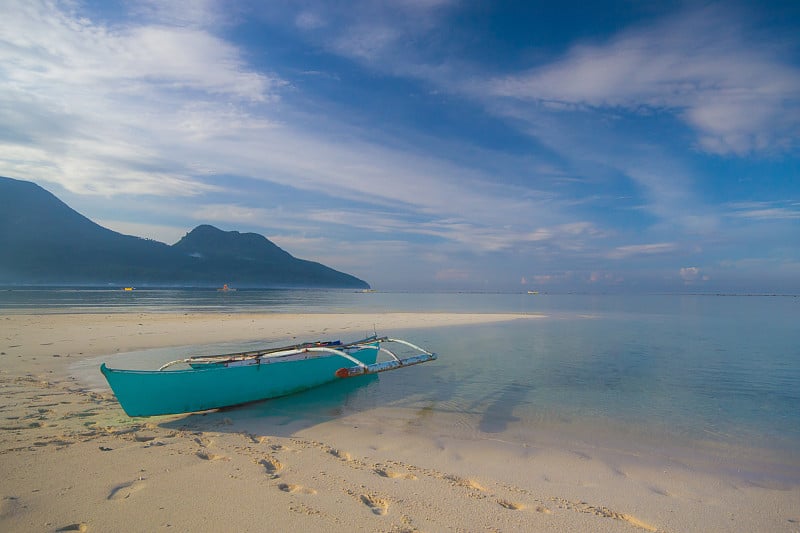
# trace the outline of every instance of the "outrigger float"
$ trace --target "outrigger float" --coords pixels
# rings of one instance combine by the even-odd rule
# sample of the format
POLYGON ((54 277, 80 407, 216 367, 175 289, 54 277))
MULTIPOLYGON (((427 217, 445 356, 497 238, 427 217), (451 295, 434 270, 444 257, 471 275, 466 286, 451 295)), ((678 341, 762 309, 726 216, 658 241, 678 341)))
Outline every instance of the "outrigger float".
POLYGON ((423 349, 405 340, 374 336, 344 344, 339 341, 317 342, 259 350, 208 356, 194 356, 166 363, 157 370, 129 370, 109 368, 103 363, 100 368, 126 414, 130 416, 149 416, 185 413, 225 407, 282 396, 309 389, 339 379, 387 371, 436 360, 436 354, 423 349), (381 344, 394 343, 415 351, 414 355, 400 357, 381 344), (379 353, 389 355, 388 360, 377 362, 379 353))

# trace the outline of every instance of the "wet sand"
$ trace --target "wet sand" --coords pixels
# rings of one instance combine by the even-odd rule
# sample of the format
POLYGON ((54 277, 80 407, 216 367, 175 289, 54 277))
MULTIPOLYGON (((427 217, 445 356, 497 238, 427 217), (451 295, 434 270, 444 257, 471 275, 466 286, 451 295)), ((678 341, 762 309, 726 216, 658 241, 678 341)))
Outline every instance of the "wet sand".
POLYGON ((133 419, 126 416, 108 390, 90 390, 69 372, 76 362, 97 356, 150 348, 260 339, 266 342, 337 337, 349 339, 373 332, 402 335, 402 329, 542 318, 529 315, 423 313, 307 315, 257 314, 15 314, 0 316, 0 526, 1 531, 289 531, 800 531, 800 487, 778 483, 746 481, 662 457, 611 458, 609 452, 556 433, 530 444, 506 442, 481 435, 449 432, 446 413, 382 407, 366 412, 350 412, 331 400, 305 409, 300 417, 290 401, 275 401, 198 414, 133 419))

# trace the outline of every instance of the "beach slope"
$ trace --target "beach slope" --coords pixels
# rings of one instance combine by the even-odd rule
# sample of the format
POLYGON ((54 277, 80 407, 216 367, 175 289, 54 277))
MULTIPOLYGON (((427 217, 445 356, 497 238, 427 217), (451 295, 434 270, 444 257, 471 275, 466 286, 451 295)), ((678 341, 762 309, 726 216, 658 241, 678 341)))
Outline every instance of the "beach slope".
MULTIPOLYGON (((660 457, 615 464, 567 440, 555 446, 518 446, 477 436, 465 441, 428 425, 429 411, 409 412, 382 405, 373 412, 351 412, 333 401, 303 406, 287 401, 263 402, 233 409, 185 415, 137 419, 126 417, 108 389, 90 389, 71 372, 76 362, 103 355, 150 348, 262 339, 266 342, 360 337, 373 331, 402 337, 402 329, 536 319, 536 315, 431 313, 342 314, 10 314, 0 317, 0 531, 213 531, 720 531, 797 531, 800 527, 800 490, 795 486, 739 482, 737 478, 699 472, 660 457)), ((337 388, 324 391, 335 401, 337 388)))

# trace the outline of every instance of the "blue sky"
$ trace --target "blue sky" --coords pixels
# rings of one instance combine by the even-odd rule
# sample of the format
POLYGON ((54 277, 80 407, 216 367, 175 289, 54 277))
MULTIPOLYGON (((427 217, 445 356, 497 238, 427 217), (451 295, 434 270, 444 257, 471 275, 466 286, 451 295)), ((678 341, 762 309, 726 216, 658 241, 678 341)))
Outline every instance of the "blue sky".
POLYGON ((173 243, 199 223, 263 234, 295 256, 319 261, 365 279, 378 289, 601 291, 691 291, 800 292, 800 2, 474 2, 423 0, 330 2, 140 1, 49 2, 4 0, 0 10, 0 175, 35 181, 96 222, 121 232, 173 243))

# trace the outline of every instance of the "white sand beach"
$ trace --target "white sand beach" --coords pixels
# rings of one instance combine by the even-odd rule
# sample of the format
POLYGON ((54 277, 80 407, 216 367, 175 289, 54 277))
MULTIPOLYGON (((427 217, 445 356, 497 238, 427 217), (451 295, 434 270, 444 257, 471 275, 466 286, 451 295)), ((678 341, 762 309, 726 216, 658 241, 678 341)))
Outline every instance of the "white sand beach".
POLYGON ((484 438, 465 438, 437 431, 427 423, 425 411, 410 413, 383 406, 370 413, 322 412, 314 423, 294 421, 287 411, 263 416, 264 409, 244 408, 146 419, 126 417, 109 390, 90 390, 69 371, 77 361, 134 350, 233 341, 287 341, 333 337, 354 338, 373 332, 401 335, 402 329, 548 318, 535 315, 432 313, 339 314, 233 314, 120 313, 114 314, 6 314, 0 319, 0 531, 384 531, 800 531, 800 487, 772 482, 748 482, 659 456, 611 459, 612 453, 551 435, 552 445, 521 445, 484 438))

